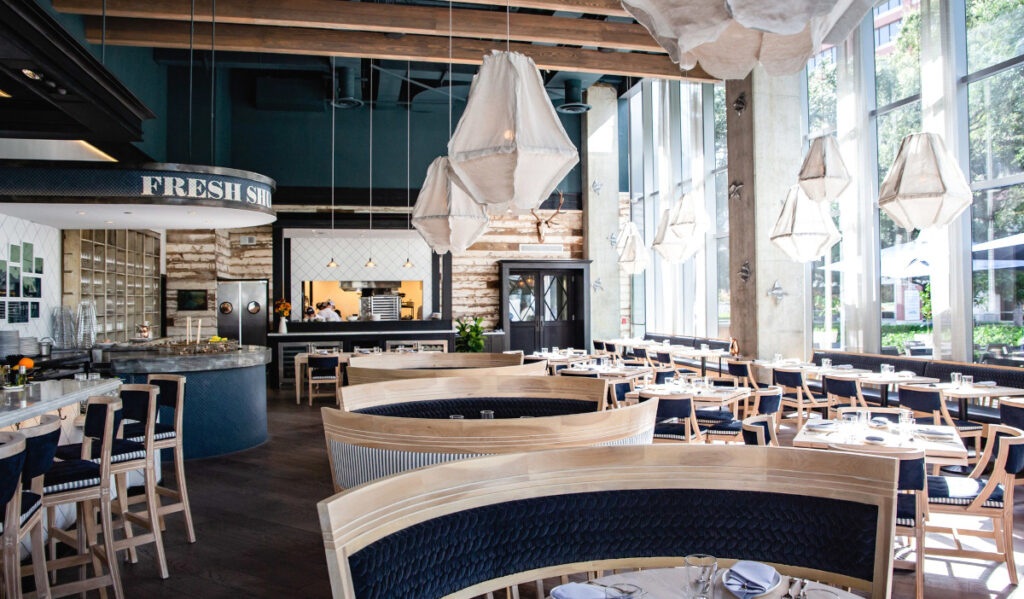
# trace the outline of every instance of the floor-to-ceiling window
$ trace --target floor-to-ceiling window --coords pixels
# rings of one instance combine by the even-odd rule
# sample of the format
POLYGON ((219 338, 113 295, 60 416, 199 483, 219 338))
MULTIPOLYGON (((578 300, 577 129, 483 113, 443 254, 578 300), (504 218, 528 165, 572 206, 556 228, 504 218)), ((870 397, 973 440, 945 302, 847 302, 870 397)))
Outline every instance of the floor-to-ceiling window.
POLYGON ((1020 0, 965 0, 967 76, 961 84, 966 85, 968 102, 969 177, 974 193, 972 212, 972 234, 974 351, 975 359, 997 362, 1012 358, 1013 348, 1021 346, 1024 321, 1024 3, 1020 0))
MULTIPOLYGON (((841 293, 842 274, 841 257, 842 242, 834 244, 826 255, 812 263, 811 291, 812 295, 812 342, 815 349, 841 348, 843 318, 842 314, 841 293)), ((810 59, 806 67, 807 129, 808 140, 821 136, 837 134, 837 48, 829 47, 810 59)), ((834 217, 838 216, 839 205, 835 200, 831 208, 834 217)))
POLYGON ((716 84, 713 88, 713 122, 714 162, 709 161, 712 169, 708 178, 709 184, 714 186, 714 198, 713 232, 715 259, 715 291, 717 320, 713 323, 709 323, 709 335, 727 339, 730 335, 731 308, 730 291, 729 246, 728 157, 725 94, 725 84, 716 84))
MULTIPOLYGON (((875 119, 877 138, 877 179, 880 184, 887 174, 902 140, 906 135, 921 131, 921 24, 920 6, 917 1, 889 1, 876 5, 872 15, 875 33, 874 63, 875 119)), ((927 237, 922 238, 919 231, 907 231, 898 226, 883 212, 879 212, 881 343, 883 351, 906 351, 909 345, 930 344, 931 316, 928 249, 927 237)))

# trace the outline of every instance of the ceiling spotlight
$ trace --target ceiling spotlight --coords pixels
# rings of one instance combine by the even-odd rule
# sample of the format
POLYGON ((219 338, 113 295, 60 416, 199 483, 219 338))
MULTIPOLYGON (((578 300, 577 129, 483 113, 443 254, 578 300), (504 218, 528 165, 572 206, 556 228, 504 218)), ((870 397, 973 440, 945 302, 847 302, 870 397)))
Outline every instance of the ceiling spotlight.
POLYGON ((325 266, 328 268, 337 268, 338 266, 338 262, 337 264, 333 257, 332 256, 330 262, 325 266))
POLYGON ((86 211, 80 210, 78 212, 77 210, 77 215, 85 215, 86 213, 86 211))
POLYGON ((111 220, 105 220, 104 222, 107 224, 112 224, 115 222, 111 220))
POLYGON ((412 262, 411 263, 411 259, 407 258, 406 262, 403 264, 403 268, 407 268, 405 269, 411 268, 414 266, 412 262))
POLYGON ((39 81, 43 79, 42 74, 27 68, 20 70, 24 76, 30 79, 35 81, 39 81))
POLYGON ((371 256, 364 266, 367 268, 376 268, 376 265, 371 256))

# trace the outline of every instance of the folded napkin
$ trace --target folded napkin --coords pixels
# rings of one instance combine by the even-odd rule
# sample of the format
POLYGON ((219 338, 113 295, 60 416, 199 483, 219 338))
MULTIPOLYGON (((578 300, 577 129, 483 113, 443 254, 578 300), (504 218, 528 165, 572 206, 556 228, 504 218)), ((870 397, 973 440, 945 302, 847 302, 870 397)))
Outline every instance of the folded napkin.
POLYGON ((846 370, 853 369, 853 365, 851 364, 841 364, 834 367, 837 369, 846 370))
POLYGON ((870 421, 870 425, 877 427, 887 427, 891 421, 886 418, 882 417, 873 417, 870 421))
POLYGON ((724 577, 724 585, 732 594, 741 599, 747 599, 764 593, 778 584, 780 579, 778 572, 771 566, 757 562, 749 561, 739 561, 730 568, 724 577))
POLYGON ((903 371, 899 371, 896 375, 903 377, 912 377, 916 375, 913 371, 909 371, 905 370, 903 371))
POLYGON ((997 386, 997 385, 995 381, 979 381, 981 382, 976 382, 975 381, 974 386, 979 387, 993 387, 997 386))
POLYGON ((955 434, 951 431, 942 429, 923 427, 917 429, 917 433, 926 436, 941 438, 953 438, 955 434))
POLYGON ((824 421, 820 422, 809 422, 804 426, 810 430, 830 430, 836 428, 837 424, 835 421, 824 421))
POLYGON ((551 593, 552 599, 606 599, 606 597, 630 597, 629 593, 610 587, 581 583, 572 582, 554 588, 551 593))

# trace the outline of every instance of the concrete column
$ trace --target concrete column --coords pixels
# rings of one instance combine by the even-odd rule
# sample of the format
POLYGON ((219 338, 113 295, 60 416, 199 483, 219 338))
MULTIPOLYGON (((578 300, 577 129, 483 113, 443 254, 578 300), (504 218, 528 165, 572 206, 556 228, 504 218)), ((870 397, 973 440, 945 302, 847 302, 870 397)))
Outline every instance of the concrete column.
POLYGON ((620 337, 620 276, 616 251, 609 239, 618 232, 620 213, 619 191, 618 104, 617 92, 614 87, 598 84, 587 89, 585 101, 593 107, 583 117, 581 158, 583 184, 582 193, 585 228, 584 257, 591 260, 591 283, 597 287, 591 289, 591 334, 596 340, 620 337))
POLYGON ((745 81, 727 83, 729 166, 729 185, 742 184, 739 195, 730 201, 730 275, 732 290, 732 335, 738 338, 741 350, 746 356, 769 357, 776 352, 790 357, 809 357, 811 345, 809 265, 796 263, 770 242, 769 236, 790 187, 796 183, 803 152, 801 114, 801 74, 772 78, 758 66, 745 81), (768 292, 777 283, 785 295, 777 302, 768 292), (740 272, 744 262, 749 262, 750 277, 745 282, 740 272), (737 100, 740 93, 744 93, 745 109, 739 114, 737 100))

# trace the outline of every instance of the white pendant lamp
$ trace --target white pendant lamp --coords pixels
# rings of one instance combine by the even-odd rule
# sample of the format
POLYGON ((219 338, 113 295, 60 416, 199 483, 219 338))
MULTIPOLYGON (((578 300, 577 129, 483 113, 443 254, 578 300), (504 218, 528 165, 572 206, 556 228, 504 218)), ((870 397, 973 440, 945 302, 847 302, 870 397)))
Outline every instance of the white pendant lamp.
POLYGON ((840 154, 838 143, 835 137, 830 134, 812 139, 807 153, 804 159, 798 178, 798 183, 810 199, 819 202, 835 200, 848 186, 851 179, 840 154))
POLYGON ((649 262, 649 253, 635 223, 627 222, 619 231, 616 248, 618 252, 618 261, 621 271, 631 275, 642 273, 647 267, 649 262))
POLYGON ((693 193, 682 196, 670 209, 668 228, 681 240, 687 244, 687 253, 683 259, 690 258, 704 243, 704 237, 710 227, 709 218, 701 200, 693 193))
POLYGON ((578 152, 563 127, 545 90, 542 78, 532 59, 519 53, 495 51, 483 58, 483 63, 472 83, 465 111, 448 146, 450 165, 474 200, 486 206, 490 214, 499 214, 513 208, 523 210, 537 209, 578 161, 578 152))
POLYGON ((691 69, 699 62, 702 68, 712 76, 725 79, 743 79, 759 61, 770 75, 792 74, 804 68, 808 59, 818 51, 823 42, 835 45, 843 41, 873 6, 875 0, 788 0, 784 2, 757 0, 694 0, 683 2, 676 0, 622 0, 623 7, 649 31, 655 39, 683 69, 691 69))
POLYGON ((878 202, 879 208, 887 213, 893 221, 907 230, 924 229, 947 226, 971 205, 973 197, 969 184, 956 161, 948 151, 939 135, 930 133, 917 133, 906 136, 902 141, 894 162, 880 188, 878 202))
POLYGON ((428 168, 426 176, 412 213, 412 224, 435 253, 442 254, 447 252, 460 253, 465 251, 487 230, 488 218, 485 209, 474 201, 454 177, 449 167, 448 158, 443 156, 435 159, 428 168))
POLYGON ((830 247, 842 238, 829 213, 829 204, 816 202, 807 197, 799 185, 794 185, 790 189, 779 217, 771 231, 770 241, 796 262, 808 262, 813 261, 824 255, 830 247))

